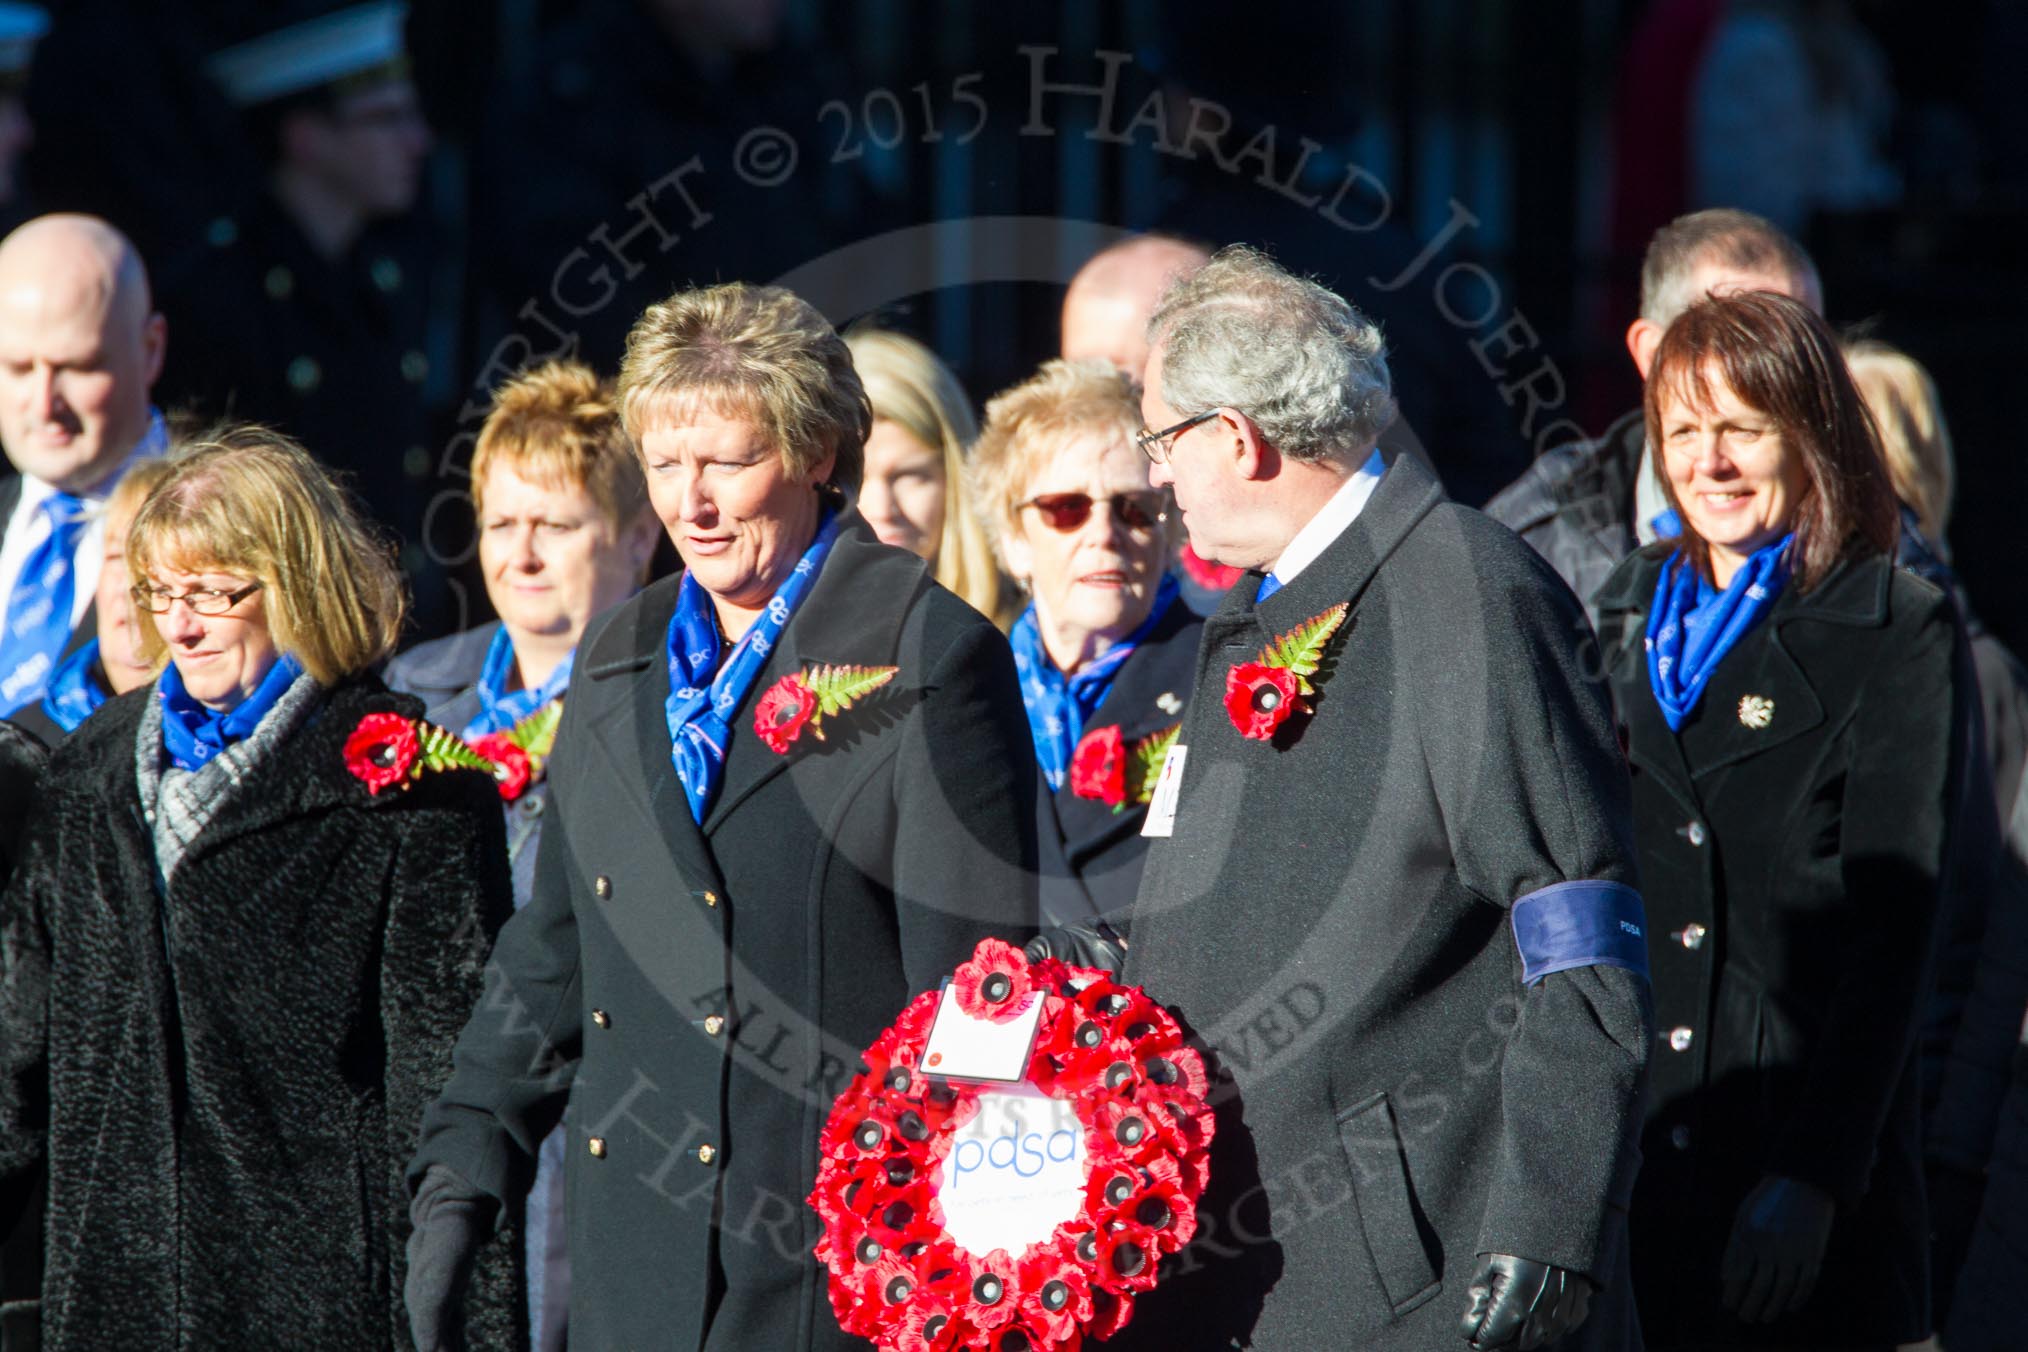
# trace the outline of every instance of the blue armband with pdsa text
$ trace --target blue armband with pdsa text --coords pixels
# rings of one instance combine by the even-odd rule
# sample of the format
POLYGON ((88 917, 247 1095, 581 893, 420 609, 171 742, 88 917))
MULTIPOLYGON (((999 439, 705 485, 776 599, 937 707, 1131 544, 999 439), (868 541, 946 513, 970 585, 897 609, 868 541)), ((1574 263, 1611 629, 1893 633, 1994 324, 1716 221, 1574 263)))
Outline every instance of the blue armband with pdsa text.
POLYGON ((1511 908, 1513 933, 1523 964, 1524 983, 1532 985, 1552 973, 1578 967, 1600 965, 1620 967, 1648 980, 1649 964, 1644 908, 1639 892, 1624 884, 1606 881, 1571 881, 1555 884, 1523 896, 1511 908))

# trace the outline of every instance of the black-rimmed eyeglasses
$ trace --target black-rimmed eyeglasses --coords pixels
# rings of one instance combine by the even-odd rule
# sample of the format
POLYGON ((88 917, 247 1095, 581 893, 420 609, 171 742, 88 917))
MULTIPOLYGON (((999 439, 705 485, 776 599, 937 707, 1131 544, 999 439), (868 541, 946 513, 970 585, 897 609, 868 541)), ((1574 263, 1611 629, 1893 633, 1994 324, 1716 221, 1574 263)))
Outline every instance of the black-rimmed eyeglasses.
POLYGON ((1213 408, 1177 423, 1159 432, 1143 431, 1136 436, 1136 444, 1151 463, 1162 464, 1167 460, 1173 438, 1193 427, 1218 416, 1219 409, 1213 408))
POLYGON ((143 610, 153 614, 166 614, 177 600, 181 600, 196 614, 207 616, 223 615, 262 587, 263 583, 256 581, 236 590, 198 589, 180 593, 149 586, 135 586, 129 590, 135 604, 143 610))

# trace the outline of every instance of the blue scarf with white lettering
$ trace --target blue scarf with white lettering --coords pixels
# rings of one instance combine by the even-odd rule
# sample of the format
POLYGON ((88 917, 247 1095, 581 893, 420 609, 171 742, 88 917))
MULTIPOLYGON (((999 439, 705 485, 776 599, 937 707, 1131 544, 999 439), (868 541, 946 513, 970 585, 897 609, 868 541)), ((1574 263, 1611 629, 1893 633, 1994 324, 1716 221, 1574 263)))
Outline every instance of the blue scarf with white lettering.
POLYGON ((1031 603, 1018 619, 1009 634, 1038 765, 1053 792, 1061 790, 1085 726, 1109 694, 1120 667, 1154 629, 1180 592, 1174 575, 1163 574, 1148 616, 1135 631, 1067 678, 1048 655, 1041 639, 1035 606, 1031 603))
POLYGON ((481 710, 462 730, 461 736, 468 741, 494 733, 507 731, 566 691, 570 678, 572 655, 567 655, 539 688, 508 691, 506 687, 515 670, 515 650, 507 628, 502 624, 490 641, 474 693, 480 702, 481 710))
POLYGON ((252 693, 229 711, 213 711, 189 695, 173 662, 164 671, 158 681, 158 697, 162 703, 163 748, 177 769, 196 772, 231 744, 250 736, 304 670, 300 662, 291 655, 281 655, 252 693))
POLYGON ((1647 627, 1646 646, 1651 688, 1671 731, 1679 731, 1695 708, 1719 663, 1774 604, 1789 576, 1787 552, 1794 539, 1793 533, 1751 554, 1722 592, 1701 576, 1680 551, 1671 556, 1660 573, 1647 627))
POLYGON ((111 696, 95 676, 100 651, 98 639, 93 638, 76 649, 60 663, 51 677, 42 705, 44 713, 66 733, 72 732, 111 696))
POLYGON ((711 599, 691 572, 684 575, 668 631, 667 646, 670 692, 664 705, 674 764, 695 821, 701 825, 720 784, 731 733, 732 718, 779 641, 779 637, 817 577, 839 534, 842 518, 827 505, 819 521, 817 535, 766 607, 720 664, 720 639, 711 599))

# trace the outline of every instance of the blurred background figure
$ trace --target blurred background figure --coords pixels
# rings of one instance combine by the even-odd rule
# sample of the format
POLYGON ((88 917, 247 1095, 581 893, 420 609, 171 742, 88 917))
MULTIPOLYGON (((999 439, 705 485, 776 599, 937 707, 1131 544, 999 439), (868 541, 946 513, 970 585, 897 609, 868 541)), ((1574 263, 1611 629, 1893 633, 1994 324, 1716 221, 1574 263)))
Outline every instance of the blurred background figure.
POLYGON ((1947 527, 1956 484, 1950 436, 1934 381, 1924 366, 1906 353, 1879 340, 1865 339, 1846 345, 1847 364, 1876 425, 1897 499, 1911 512, 1922 535, 1945 561, 1950 557, 1947 527))
POLYGON ((1637 1300, 1650 1347, 1891 1347, 1929 1337, 1931 1322, 1918 1045, 1963 782, 1954 765, 1977 700, 1950 600, 1893 564, 1898 509, 1866 410, 1829 330, 1809 306, 1770 291, 1710 295, 1689 305, 1649 354, 1645 420, 1676 529, 1616 569, 1596 598, 1632 780, 1658 1034, 1630 1235, 1637 1300))
MULTIPOLYGON (((424 699, 425 716, 472 741, 509 730, 567 696, 574 652, 589 620, 629 597, 643 582, 660 531, 648 505, 639 461, 625 433, 613 389, 582 364, 552 361, 504 384, 479 435, 472 462, 474 506, 479 520, 479 562, 497 621, 412 649, 390 664, 386 677, 389 687, 424 699)), ((570 1285, 563 1191, 565 1130, 561 1125, 543 1139, 527 1204, 525 1226, 532 1343, 537 1352, 560 1352, 565 1345, 570 1285)), ((517 909, 529 901, 548 791, 540 772, 505 809, 508 857, 517 909)))
POLYGON ((149 683, 155 675, 153 662, 145 655, 124 561, 126 535, 141 504, 171 470, 171 455, 142 461, 122 475, 106 503, 103 528, 104 544, 92 612, 95 618, 95 637, 71 649, 58 664, 43 699, 23 709, 14 719, 46 744, 54 747, 111 697, 149 683))
POLYGON ((1177 277, 1202 265, 1211 255, 1206 246, 1171 235, 1152 232, 1128 239, 1098 252, 1076 272, 1065 294, 1062 310, 1060 356, 1067 360, 1102 359, 1138 382, 1148 359, 1146 324, 1162 294, 1177 277))
MULTIPOLYGON (((167 662, 158 681, 112 700, 58 748, 0 919, 0 1193, 11 1200, 38 1169, 47 1169, 41 1345, 50 1350, 245 1344, 350 1352, 394 1348, 402 1322, 403 1164, 426 1100, 449 1074, 452 1042, 477 997, 487 946, 511 906, 496 789, 486 773, 436 768, 409 779, 394 770, 395 725, 419 715, 419 701, 388 693, 371 669, 390 650, 405 611, 397 572, 354 509, 301 447, 265 429, 239 429, 189 449, 140 507, 125 559, 149 659, 167 662)), ((510 1346, 523 1320, 517 1256, 504 1232, 478 1258, 472 1339, 476 1346, 510 1346)))
POLYGON ((5 622, 0 631, 0 717, 40 700, 61 658, 96 635, 89 619, 104 549, 104 502, 125 469, 167 449, 167 425, 149 401, 166 349, 167 325, 154 308, 142 261, 121 233, 96 218, 57 214, 28 222, 0 243, 0 440, 16 473, 0 480, 0 596, 5 598, 5 622))
POLYGON ((0 231, 10 230, 33 214, 23 174, 23 161, 34 140, 34 128, 27 109, 26 92, 35 49, 49 29, 49 14, 39 5, 9 2, 0 4, 0 231))
POLYGON ((846 340, 874 413, 856 505, 882 542, 909 550, 929 563, 938 582, 1006 630, 1017 610, 1008 581, 998 567, 986 528, 968 500, 964 469, 967 451, 978 435, 978 425, 967 395, 947 367, 923 344, 903 334, 863 326, 847 333, 846 340))
POLYGON ((1139 833, 1161 756, 1138 751, 1177 729, 1191 690, 1201 621, 1180 601, 1176 579, 1166 571, 1173 544, 1169 494, 1151 486, 1149 461, 1135 443, 1141 417, 1136 385, 1106 362, 1051 360, 1032 378, 992 398, 970 468, 972 489, 1008 571, 1031 599, 1010 633, 1040 774, 1037 810, 1043 927, 1078 926, 1123 934, 1139 885, 1148 840, 1139 833))
POLYGON ((164 300, 185 336, 163 378, 170 399, 192 402, 207 414, 260 421, 286 432, 347 478, 376 518, 399 533, 408 548, 401 561, 426 608, 435 607, 436 578, 422 579, 421 525, 436 461, 425 386, 431 372, 426 223, 413 217, 432 140, 412 81, 404 33, 406 4, 378 1, 341 7, 295 4, 207 59, 205 72, 236 113, 264 168, 260 181, 245 186, 235 209, 208 223, 204 249, 183 256, 163 280, 164 300))

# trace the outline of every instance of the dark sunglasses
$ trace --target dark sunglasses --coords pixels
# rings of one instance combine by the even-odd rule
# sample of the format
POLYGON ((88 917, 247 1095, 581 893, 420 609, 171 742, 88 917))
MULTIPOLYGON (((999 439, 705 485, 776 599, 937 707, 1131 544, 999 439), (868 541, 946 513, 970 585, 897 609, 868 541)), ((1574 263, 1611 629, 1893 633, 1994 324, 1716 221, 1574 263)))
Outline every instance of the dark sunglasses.
POLYGON ((1114 522, 1131 531, 1150 532, 1167 519, 1166 496, 1158 491, 1144 491, 1097 498, 1082 492, 1068 492, 1039 495, 1020 504, 1021 508, 1034 507, 1052 530, 1066 533, 1080 529, 1088 521, 1096 502, 1109 502, 1114 522))

